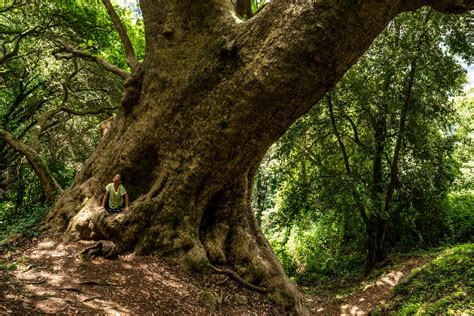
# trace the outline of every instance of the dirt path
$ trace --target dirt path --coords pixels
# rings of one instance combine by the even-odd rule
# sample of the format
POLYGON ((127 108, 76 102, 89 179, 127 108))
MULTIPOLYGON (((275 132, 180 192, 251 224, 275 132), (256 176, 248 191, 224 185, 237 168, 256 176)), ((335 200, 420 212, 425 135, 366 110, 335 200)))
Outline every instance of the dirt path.
MULTIPOLYGON (((76 254, 93 243, 84 241, 72 244, 63 244, 59 242, 61 236, 51 236, 19 244, 14 252, 5 253, 0 259, 0 314, 41 314, 45 313, 74 314, 78 313, 135 315, 139 314, 154 315, 180 314, 255 315, 277 315, 285 313, 263 295, 246 289, 219 274, 195 275, 156 257, 136 256, 132 254, 121 256, 116 260, 108 260, 99 258, 86 262, 81 262, 76 254)), ((339 298, 335 289, 317 290, 305 298, 311 314, 328 315, 365 315, 377 305, 388 301, 392 295, 394 286, 415 267, 420 266, 424 261, 414 257, 400 266, 403 268, 390 270, 374 281, 365 281, 352 295, 339 298)))
POLYGON ((412 258, 397 268, 390 269, 375 280, 362 282, 357 290, 351 295, 344 297, 337 297, 333 292, 325 290, 316 291, 310 296, 307 299, 311 314, 318 315, 366 315, 378 305, 383 305, 389 301, 392 297, 394 287, 407 275, 414 269, 424 264, 426 260, 421 258, 412 258))
POLYGON ((261 294, 243 288, 232 280, 225 281, 224 276, 217 274, 200 275, 184 272, 179 268, 155 257, 136 256, 132 254, 121 256, 116 260, 109 260, 98 258, 83 264, 75 254, 92 243, 87 241, 66 245, 59 243, 59 236, 51 236, 18 247, 16 251, 5 255, 0 259, 3 266, 11 269, 0 269, 0 314, 41 314, 46 313, 73 314, 77 313, 134 315, 141 314, 151 315, 184 314, 194 314, 207 315, 211 313, 222 314, 270 315, 284 313, 261 294))

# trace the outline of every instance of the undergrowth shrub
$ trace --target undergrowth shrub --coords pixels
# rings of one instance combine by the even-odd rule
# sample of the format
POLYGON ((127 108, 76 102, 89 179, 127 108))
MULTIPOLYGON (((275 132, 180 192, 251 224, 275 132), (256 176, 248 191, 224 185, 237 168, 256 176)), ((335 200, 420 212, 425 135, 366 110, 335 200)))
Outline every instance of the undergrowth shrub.
POLYGON ((10 236, 16 234, 22 234, 28 237, 33 237, 38 235, 37 226, 44 218, 48 210, 48 206, 40 203, 19 208, 15 206, 13 202, 6 201, 0 203, 0 248, 4 241, 10 236))

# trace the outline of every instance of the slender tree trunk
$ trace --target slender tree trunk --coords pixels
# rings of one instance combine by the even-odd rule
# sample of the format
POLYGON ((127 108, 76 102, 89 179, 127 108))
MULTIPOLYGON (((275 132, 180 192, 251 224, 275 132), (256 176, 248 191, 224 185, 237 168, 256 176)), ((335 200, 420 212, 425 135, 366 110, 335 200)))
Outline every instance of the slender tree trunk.
POLYGON ((42 160, 38 153, 30 146, 16 139, 9 133, 0 129, 0 139, 4 140, 8 144, 14 148, 19 152, 24 155, 30 164, 38 178, 43 189, 45 196, 47 202, 52 203, 55 201, 57 195, 62 192, 62 188, 52 175, 47 166, 42 160))
POLYGON ((293 4, 283 1, 270 3, 256 16, 246 22, 237 19, 231 1, 175 1, 141 0, 146 32, 146 49, 144 62, 125 84, 126 89, 121 110, 95 152, 78 175, 72 188, 62 195, 48 216, 49 225, 60 228, 67 227, 66 238, 101 238, 115 241, 120 251, 133 250, 139 253, 172 254, 174 259, 186 266, 201 270, 210 263, 229 266, 247 281, 266 288, 270 297, 290 310, 305 314, 301 298, 293 284, 289 281, 258 226, 250 206, 253 179, 256 170, 268 147, 285 132, 292 122, 310 109, 337 81, 367 48, 375 37, 402 8, 400 1, 321 1, 317 3, 293 4), (130 213, 106 218, 97 210, 104 186, 117 171, 126 177, 125 185, 132 201, 130 213))
POLYGON ((383 241, 385 233, 384 229, 386 220, 384 220, 382 212, 382 201, 384 194, 383 167, 382 163, 386 138, 386 114, 384 109, 383 112, 378 115, 374 130, 374 148, 372 168, 372 190, 371 194, 372 206, 372 211, 369 217, 369 223, 366 223, 366 229, 368 237, 368 245, 366 263, 366 272, 370 271, 375 265, 377 262, 381 262, 384 258, 383 247, 384 242, 383 241))
POLYGON ((120 37, 125 49, 126 61, 131 70, 134 71, 139 67, 139 63, 130 40, 124 26, 121 21, 119 16, 115 11, 112 4, 111 4, 110 0, 101 0, 106 8, 109 15, 116 30, 120 37))
POLYGON ((368 234, 367 243, 366 272, 367 273, 373 269, 377 263, 383 262, 385 258, 385 238, 387 226, 387 220, 378 215, 370 216, 370 224, 366 226, 367 236, 368 234))
POLYGON ((377 223, 377 232, 376 247, 375 258, 375 262, 380 263, 382 263, 385 258, 386 254, 385 239, 387 230, 388 220, 381 217, 377 223))
MULTIPOLYGON (((400 112, 400 117, 396 142, 390 168, 389 180, 385 192, 384 191, 382 156, 384 152, 384 145, 386 138, 387 119, 385 109, 380 114, 375 126, 375 148, 373 162, 373 187, 372 192, 373 210, 370 218, 371 224, 368 229, 369 241, 369 249, 366 264, 366 271, 369 271, 378 262, 382 262, 385 257, 385 239, 389 220, 391 216, 392 212, 393 197, 398 179, 399 171, 398 167, 402 148, 405 137, 406 124, 408 119, 409 108, 411 103, 411 95, 414 83, 417 63, 430 14, 425 17, 424 24, 424 28, 417 42, 407 75, 403 101, 400 112), (382 209, 382 197, 385 193, 384 207, 382 209)), ((385 90, 388 91, 391 79, 391 74, 386 78, 385 90)))

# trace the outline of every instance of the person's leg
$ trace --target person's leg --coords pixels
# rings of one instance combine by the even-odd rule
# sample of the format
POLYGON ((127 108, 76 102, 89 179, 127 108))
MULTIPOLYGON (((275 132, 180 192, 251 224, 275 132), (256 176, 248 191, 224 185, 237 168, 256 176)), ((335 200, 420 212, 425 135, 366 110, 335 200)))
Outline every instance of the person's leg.
POLYGON ((106 211, 110 214, 110 207, 108 201, 106 202, 104 207, 106 211))
POLYGON ((121 206, 120 206, 116 208, 110 208, 110 207, 106 210, 110 213, 108 214, 113 214, 111 215, 115 214, 120 213, 123 209, 124 208, 122 204, 121 206))
POLYGON ((105 206, 105 208, 108 213, 108 214, 112 215, 116 213, 116 209, 110 207, 109 202, 108 204, 108 200, 105 206))

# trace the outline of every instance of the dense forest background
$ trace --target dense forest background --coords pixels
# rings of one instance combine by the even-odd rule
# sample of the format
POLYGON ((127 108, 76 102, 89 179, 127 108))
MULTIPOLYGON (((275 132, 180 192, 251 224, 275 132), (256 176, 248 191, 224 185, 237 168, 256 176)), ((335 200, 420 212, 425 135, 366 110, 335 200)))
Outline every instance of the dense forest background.
MULTIPOLYGON (((474 206, 474 87, 467 82, 467 70, 474 62, 474 22, 472 14, 443 15, 426 8, 413 13, 404 13, 395 19, 330 93, 295 123, 283 137, 268 150, 257 174, 253 194, 253 206, 257 220, 289 276, 300 284, 323 284, 329 280, 367 273, 401 254, 473 242, 474 206)), ((119 107, 125 71, 129 71, 123 46, 104 7, 79 0, 15 2, 0 8, 0 242, 19 234, 29 237, 41 235, 40 223, 59 192, 68 188, 74 180, 75 175, 101 140, 100 123, 111 119, 119 107)), ((144 30, 139 9, 134 6, 115 6, 134 46, 138 60, 144 55, 144 30)), ((265 5, 265 1, 252 1, 252 14, 265 5)))

